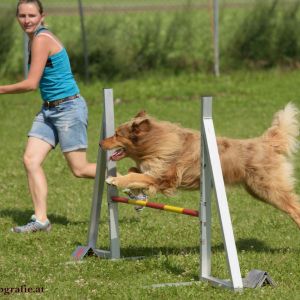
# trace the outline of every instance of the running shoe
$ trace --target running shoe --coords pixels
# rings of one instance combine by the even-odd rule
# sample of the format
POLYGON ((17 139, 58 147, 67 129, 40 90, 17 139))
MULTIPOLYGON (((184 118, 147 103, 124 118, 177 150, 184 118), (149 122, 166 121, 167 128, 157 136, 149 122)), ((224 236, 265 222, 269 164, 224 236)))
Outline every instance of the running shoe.
POLYGON ((30 233, 40 231, 44 231, 49 232, 51 229, 51 224, 48 219, 47 221, 43 223, 37 220, 34 214, 31 218, 30 222, 22 226, 17 226, 11 229, 12 232, 19 233, 30 233))

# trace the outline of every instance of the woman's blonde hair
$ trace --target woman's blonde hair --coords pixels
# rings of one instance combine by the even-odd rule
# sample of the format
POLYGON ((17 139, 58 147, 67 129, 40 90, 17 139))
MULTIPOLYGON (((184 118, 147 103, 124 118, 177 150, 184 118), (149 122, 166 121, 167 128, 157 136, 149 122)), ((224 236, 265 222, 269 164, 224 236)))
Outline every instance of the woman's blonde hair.
MULTIPOLYGON (((42 15, 44 12, 43 6, 40 0, 19 0, 17 5, 16 12, 16 16, 18 16, 19 12, 19 7, 21 4, 25 4, 32 3, 37 5, 38 9, 40 14, 42 15)), ((43 21, 42 24, 43 25, 45 25, 43 21)))

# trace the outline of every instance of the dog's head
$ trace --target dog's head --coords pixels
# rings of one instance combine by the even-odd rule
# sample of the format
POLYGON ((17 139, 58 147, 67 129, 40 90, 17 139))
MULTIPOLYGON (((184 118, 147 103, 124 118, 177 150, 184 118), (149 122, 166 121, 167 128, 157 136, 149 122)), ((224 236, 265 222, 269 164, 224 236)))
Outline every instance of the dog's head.
POLYGON ((110 137, 103 139, 100 143, 101 148, 105 150, 116 150, 109 159, 116 161, 120 160, 128 156, 128 157, 135 158, 138 154, 138 147, 140 147, 143 142, 143 138, 151 129, 151 118, 147 115, 145 111, 140 111, 132 120, 117 127, 114 135, 110 137))

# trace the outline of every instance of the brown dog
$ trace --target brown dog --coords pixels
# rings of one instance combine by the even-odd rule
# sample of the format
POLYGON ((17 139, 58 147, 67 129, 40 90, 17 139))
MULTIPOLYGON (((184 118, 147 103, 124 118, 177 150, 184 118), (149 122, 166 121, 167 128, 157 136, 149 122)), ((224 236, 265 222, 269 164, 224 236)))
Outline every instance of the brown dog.
MULTIPOLYGON (((135 161, 136 167, 130 169, 127 175, 107 178, 107 182, 121 188, 144 189, 153 194, 160 192, 167 195, 173 194, 177 188, 192 189, 198 189, 200 184, 200 133, 169 122, 158 121, 148 116, 145 112, 141 112, 130 121, 118 127, 114 136, 105 139, 100 142, 100 146, 105 150, 117 149, 110 159, 117 161, 125 157, 129 157, 135 161)), ((299 132, 299 110, 291 103, 275 115, 271 126, 264 134, 259 137, 244 140, 219 137, 217 141, 225 184, 242 184, 248 192, 256 198, 264 201, 276 207, 287 214, 300 226, 300 209, 299 198, 294 191, 293 166, 291 162, 292 155, 296 152, 298 144, 297 139, 299 132)))

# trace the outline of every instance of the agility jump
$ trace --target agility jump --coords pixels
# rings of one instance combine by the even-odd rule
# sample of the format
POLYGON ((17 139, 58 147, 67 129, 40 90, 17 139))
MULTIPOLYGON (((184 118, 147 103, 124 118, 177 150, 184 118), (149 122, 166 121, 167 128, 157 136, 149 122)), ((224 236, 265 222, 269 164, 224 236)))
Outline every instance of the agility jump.
POLYGON ((167 205, 165 204, 152 202, 141 200, 137 200, 131 199, 124 197, 112 197, 112 201, 122 203, 128 204, 137 205, 150 208, 176 213, 183 214, 195 217, 199 217, 199 212, 196 210, 167 205))
MULTIPOLYGON (((88 237, 86 246, 78 246, 72 254, 72 257, 76 260, 82 259, 88 255, 95 255, 102 258, 111 259, 121 259, 118 214, 118 203, 132 204, 198 217, 201 230, 201 236, 199 237, 200 259, 200 268, 199 279, 210 282, 214 285, 240 291, 244 287, 255 287, 272 282, 265 271, 254 270, 249 273, 246 279, 242 280, 230 215, 222 173, 220 161, 212 118, 212 97, 202 97, 201 142, 201 172, 200 211, 188 209, 156 203, 130 199, 123 197, 119 197, 117 187, 110 185, 107 186, 107 201, 109 221, 109 230, 110 246, 108 250, 98 249, 96 246, 98 235, 102 203, 105 181, 105 176, 116 176, 116 163, 109 159, 111 155, 110 151, 106 152, 99 147, 98 154, 97 167, 91 211, 88 237), (212 276, 211 263, 212 258, 211 243, 211 198, 213 190, 215 191, 219 220, 222 230, 222 234, 230 280, 224 280, 212 276)), ((113 93, 112 89, 104 89, 104 104, 100 140, 111 136, 115 133, 114 124, 113 93)), ((154 285, 152 287, 188 285, 196 282, 181 282, 179 283, 170 283, 154 285)))

